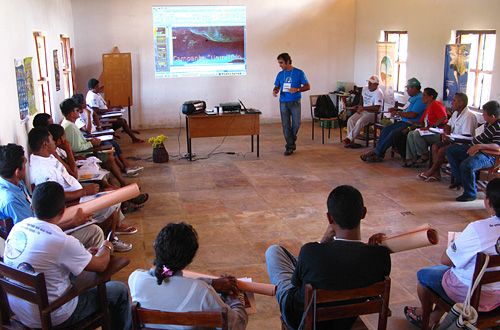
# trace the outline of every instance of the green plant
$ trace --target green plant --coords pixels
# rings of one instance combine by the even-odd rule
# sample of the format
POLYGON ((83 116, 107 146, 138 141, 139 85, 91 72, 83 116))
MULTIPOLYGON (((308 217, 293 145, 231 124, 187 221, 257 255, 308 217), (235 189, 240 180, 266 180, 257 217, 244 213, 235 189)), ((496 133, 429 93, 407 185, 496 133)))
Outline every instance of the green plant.
POLYGON ((167 137, 165 135, 161 134, 155 137, 152 137, 148 139, 148 142, 151 143, 153 148, 157 148, 164 144, 162 143, 167 140, 167 137))

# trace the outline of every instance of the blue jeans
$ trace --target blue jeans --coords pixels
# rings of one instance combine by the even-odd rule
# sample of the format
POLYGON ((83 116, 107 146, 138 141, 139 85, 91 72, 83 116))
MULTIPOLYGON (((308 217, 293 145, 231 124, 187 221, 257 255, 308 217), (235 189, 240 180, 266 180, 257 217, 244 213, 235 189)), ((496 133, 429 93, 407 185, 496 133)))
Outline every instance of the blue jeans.
MULTIPOLYGON (((111 281, 106 283, 107 298, 109 315, 112 329, 132 329, 132 323, 131 308, 127 288, 123 283, 115 281, 111 281)), ((81 294, 78 298, 78 303, 76 308, 72 315, 64 322, 55 328, 69 328, 76 323, 81 321, 97 311, 100 307, 98 301, 98 295, 97 288, 93 288, 81 294)))
POLYGON ((417 278, 419 283, 425 287, 429 288, 446 301, 450 304, 455 304, 447 295, 442 286, 442 279, 445 272, 451 268, 444 265, 437 265, 435 266, 429 267, 421 269, 417 272, 417 278))
POLYGON ((289 291, 293 286, 291 283, 291 279, 297 264, 297 258, 284 248, 278 245, 272 245, 267 250, 265 254, 268 274, 272 284, 276 285, 276 296, 283 320, 288 324, 284 314, 286 301, 289 291))
POLYGON ((301 103, 299 99, 298 101, 284 102, 280 102, 280 110, 283 132, 286 142, 285 148, 288 150, 295 150, 296 146, 295 143, 300 126, 301 120, 301 103))
POLYGON ((395 136, 404 129, 412 125, 406 122, 400 121, 383 128, 380 134, 380 136, 376 147, 375 152, 379 157, 383 158, 387 150, 392 144, 394 136, 395 136))
POLYGON ((466 151, 471 147, 470 145, 452 144, 446 151, 446 155, 450 165, 455 184, 461 184, 464 189, 463 195, 469 197, 476 197, 477 193, 476 182, 476 171, 481 169, 490 167, 494 165, 494 157, 486 155, 480 152, 477 153, 473 156, 469 156, 466 151))

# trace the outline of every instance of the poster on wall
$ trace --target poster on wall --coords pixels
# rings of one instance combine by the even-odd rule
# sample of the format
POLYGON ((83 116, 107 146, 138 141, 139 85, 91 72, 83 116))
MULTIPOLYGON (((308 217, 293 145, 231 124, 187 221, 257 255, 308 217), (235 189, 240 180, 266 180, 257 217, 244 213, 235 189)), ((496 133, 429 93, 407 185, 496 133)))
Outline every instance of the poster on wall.
POLYGON ((467 85, 469 62, 469 57, 471 45, 469 44, 450 44, 445 47, 444 77, 443 96, 443 101, 446 106, 450 106, 452 99, 457 92, 461 92, 466 93, 467 85))
POLYGON ((58 62, 58 55, 57 57, 58 52, 57 50, 53 50, 54 71, 54 72, 56 91, 59 91, 60 89, 60 74, 58 62))
POLYGON ((26 121, 29 116, 29 110, 28 95, 26 79, 25 74, 23 61, 19 59, 14 59, 16 79, 18 98, 19 103, 20 119, 22 122, 26 121))
POLYGON ((26 81, 27 95, 28 101, 29 113, 30 115, 34 115, 38 112, 37 111, 35 100, 35 96, 34 83, 32 69, 32 57, 28 57, 23 59, 25 77, 26 81))
POLYGON ((396 53, 396 43, 392 42, 377 42, 377 74, 380 78, 380 82, 379 86, 384 93, 384 99, 386 105, 393 105, 395 101, 394 100, 394 85, 395 83, 394 78, 395 74, 394 69, 395 69, 396 53))

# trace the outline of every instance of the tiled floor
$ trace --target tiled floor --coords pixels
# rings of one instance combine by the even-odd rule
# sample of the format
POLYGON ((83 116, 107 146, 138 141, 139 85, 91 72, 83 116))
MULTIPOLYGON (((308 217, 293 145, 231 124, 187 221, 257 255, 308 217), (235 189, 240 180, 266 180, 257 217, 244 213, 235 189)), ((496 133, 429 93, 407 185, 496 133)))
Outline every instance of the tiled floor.
MULTIPOLYGON (((283 139, 280 126, 276 124, 261 125, 261 158, 250 152, 250 137, 240 137, 193 139, 193 149, 200 160, 190 162, 177 156, 186 152, 185 131, 174 129, 142 131, 143 139, 161 133, 170 137, 166 144, 171 157, 170 163, 155 164, 150 161, 151 151, 149 144, 129 144, 128 137, 122 136, 121 142, 127 155, 142 158, 138 163, 146 168, 136 180, 151 197, 144 209, 128 216, 126 221, 139 227, 139 234, 122 238, 134 244, 134 249, 125 255, 131 259, 130 265, 117 275, 117 279, 126 281, 130 272, 137 268, 149 268, 152 261, 152 243, 158 231, 168 222, 185 221, 194 225, 200 237, 200 249, 190 269, 213 274, 229 273, 238 276, 250 276, 256 281, 268 282, 265 265, 264 252, 269 245, 279 243, 297 254, 302 244, 320 238, 326 226, 326 198, 333 187, 342 184, 349 184, 358 188, 363 194, 368 211, 367 217, 362 223, 362 235, 365 240, 374 233, 396 234, 424 223, 430 223, 439 230, 441 242, 436 246, 392 255, 391 316, 388 329, 412 329, 401 312, 404 305, 417 303, 415 273, 420 268, 438 263, 445 246, 447 231, 461 231, 470 221, 486 217, 482 200, 466 203, 454 202, 457 192, 447 189, 447 182, 425 183, 417 178, 418 170, 401 168, 398 159, 375 164, 364 164, 358 156, 367 149, 349 150, 342 147, 338 140, 338 132, 331 132, 336 141, 329 140, 322 146, 320 136, 311 141, 310 123, 306 122, 301 129, 296 153, 289 157, 283 156, 283 139)), ((248 329, 280 329, 279 310, 274 298, 257 295, 257 314, 250 316, 248 329)), ((372 315, 363 319, 369 328, 376 328, 376 317, 372 315)))

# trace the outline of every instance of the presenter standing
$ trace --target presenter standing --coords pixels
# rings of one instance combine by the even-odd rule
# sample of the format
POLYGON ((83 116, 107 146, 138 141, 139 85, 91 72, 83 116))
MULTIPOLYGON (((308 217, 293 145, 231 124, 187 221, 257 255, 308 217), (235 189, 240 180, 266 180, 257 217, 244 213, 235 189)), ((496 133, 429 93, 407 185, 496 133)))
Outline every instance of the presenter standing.
POLYGON ((310 90, 310 86, 305 74, 303 71, 292 66, 292 61, 289 53, 281 53, 277 58, 279 66, 282 70, 276 77, 273 90, 273 96, 276 98, 279 92, 280 96, 280 110, 283 132, 286 142, 284 155, 289 157, 296 149, 296 141, 301 119, 301 93, 310 90))

